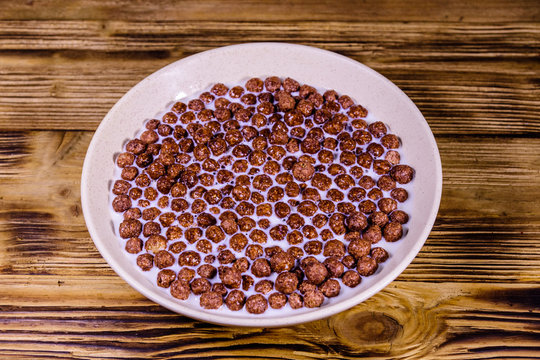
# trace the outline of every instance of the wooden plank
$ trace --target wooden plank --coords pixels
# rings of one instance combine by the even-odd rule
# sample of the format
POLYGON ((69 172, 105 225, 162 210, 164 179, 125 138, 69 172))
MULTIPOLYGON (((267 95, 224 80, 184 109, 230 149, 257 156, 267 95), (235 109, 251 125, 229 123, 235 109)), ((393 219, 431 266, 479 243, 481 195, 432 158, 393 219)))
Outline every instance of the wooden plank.
POLYGON ((128 51, 144 52, 159 51, 176 57, 238 42, 237 37, 241 33, 244 41, 275 41, 296 42, 328 48, 351 55, 368 54, 377 56, 398 54, 405 59, 425 59, 436 56, 439 60, 448 59, 485 59, 495 57, 517 59, 535 59, 538 54, 540 26, 536 23, 515 23, 511 22, 499 24, 483 23, 478 24, 418 22, 375 22, 307 21, 292 23, 287 22, 233 21, 187 21, 163 22, 141 21, 133 22, 113 20, 109 21, 63 20, 8 20, 0 22, 0 50, 12 51, 17 50, 43 50, 50 51, 59 50, 117 52, 128 51), (340 37, 328 37, 329 30, 340 37))
POLYGON ((375 296, 351 309, 326 319, 292 327, 271 329, 223 327, 197 322, 154 305, 117 278, 74 277, 64 276, 61 284, 56 276, 2 276, 0 280, 4 286, 0 289, 0 355, 4 358, 15 358, 20 355, 49 356, 85 358, 194 358, 198 357, 320 359, 386 358, 403 359, 411 356, 429 359, 482 358, 497 356, 504 358, 533 353, 538 350, 540 335, 540 289, 529 285, 510 284, 444 283, 434 287, 431 283, 395 281, 375 296))
MULTIPOLYGON (((380 64, 370 65, 393 81, 410 96, 422 112, 436 135, 469 134, 514 135, 537 135, 540 130, 540 105, 537 100, 540 95, 540 90, 532 83, 536 80, 526 73, 500 74, 476 74, 475 81, 467 81, 478 64, 467 70, 457 69, 450 70, 422 69, 411 68, 406 76, 407 67, 403 66, 398 69, 380 64)), ((74 64, 61 63, 57 65, 4 68, 0 77, 0 129, 9 130, 41 129, 48 130, 94 130, 111 107, 129 88, 154 70, 165 64, 161 61, 152 62, 147 66, 133 66, 120 62, 114 65, 108 62, 88 68, 92 60, 74 64)), ((425 68, 434 67, 438 64, 424 63, 425 68)))
MULTIPOLYGON (((530 200, 540 198, 538 182, 540 171, 540 139, 471 137, 457 139, 444 137, 438 139, 443 162, 444 184, 443 196, 437 222, 423 250, 399 279, 406 281, 459 282, 539 282, 540 274, 537 270, 540 265, 540 220, 537 203, 530 200)), ((0 240, 4 245, 0 251, 0 270, 7 274, 89 275, 110 276, 115 275, 95 249, 86 230, 80 207, 79 178, 82 164, 92 132, 37 131, 0 133, 0 240), (14 149, 10 144, 19 144, 14 149)))
POLYGON ((0 359, 278 359, 522 359, 540 359, 540 209, 536 201, 540 196, 540 7, 537 0, 433 1, 364 0, 360 1, 294 0, 285 2, 214 0, 153 1, 145 0, 0 0, 0 267, 0 359), (81 213, 79 186, 81 167, 92 133, 111 106, 133 85, 162 66, 195 53, 241 41, 285 41, 315 46, 341 53, 374 68, 402 88, 421 109, 437 138, 443 162, 444 187, 439 216, 427 242, 412 264, 383 291, 348 311, 323 320, 287 328, 251 329, 215 326, 175 314, 144 298, 116 275, 93 246, 81 213))
POLYGON ((179 58, 217 46, 234 43, 239 33, 247 40, 265 41, 272 40, 293 41, 317 46, 338 52, 358 60, 380 72, 398 85, 416 102, 437 135, 462 134, 490 134, 537 135, 540 127, 540 89, 538 85, 540 42, 540 26, 536 24, 480 25, 420 23, 325 23, 309 22, 296 25, 280 24, 198 22, 162 23, 107 22, 104 29, 99 21, 8 21, 0 23, 0 60, 4 66, 0 69, 0 130, 50 129, 94 130, 110 108, 127 90, 152 72, 179 58), (328 29, 340 34, 340 41, 327 41, 328 29), (445 64, 452 61, 451 68, 445 64))
POLYGON ((493 22, 502 21, 534 21, 539 19, 539 8, 537 2, 530 0, 492 0, 488 2, 473 2, 462 0, 449 2, 442 0, 431 1, 427 4, 419 0, 413 0, 406 3, 394 0, 376 1, 377 0, 331 2, 318 0, 295 0, 284 2, 270 2, 259 0, 241 1, 243 2, 210 0, 201 1, 189 0, 180 3, 168 0, 157 3, 148 0, 133 2, 126 0, 107 0, 97 1, 37 0, 22 2, 3 0, 0 4, 2 8, 0 19, 88 19, 105 20, 109 19, 136 20, 212 20, 229 21, 233 20, 246 21, 300 21, 308 19, 312 20, 377 21, 454 21, 473 22, 489 20, 493 22))
MULTIPOLYGON (((455 68, 451 70, 436 69, 439 64, 423 63, 423 70, 403 65, 398 68, 375 63, 370 65, 393 81, 410 96, 423 113, 436 135, 467 134, 491 134, 534 135, 540 132, 540 105, 537 100, 540 95, 540 91, 534 83, 535 79, 526 71, 507 74, 477 73, 473 82, 467 80, 480 64, 470 66, 466 69, 455 68)), ((62 61, 54 65, 24 65, 8 66, 0 71, 0 130, 52 129, 94 130, 111 107, 130 88, 147 75, 165 64, 162 60, 136 65, 120 62, 112 64, 108 62, 91 65, 94 61, 89 60, 74 63, 62 61)), ((500 67, 511 67, 509 63, 500 67)))

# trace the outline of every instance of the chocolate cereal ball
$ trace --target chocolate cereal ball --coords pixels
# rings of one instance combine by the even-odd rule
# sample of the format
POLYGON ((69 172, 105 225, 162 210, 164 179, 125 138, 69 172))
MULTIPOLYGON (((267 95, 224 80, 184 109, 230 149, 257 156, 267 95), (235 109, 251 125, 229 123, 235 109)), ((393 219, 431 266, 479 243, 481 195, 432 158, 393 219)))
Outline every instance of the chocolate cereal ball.
POLYGON ((303 300, 304 300, 304 305, 308 308, 312 308, 319 307, 321 306, 323 302, 325 297, 321 291, 317 289, 316 289, 305 292, 303 300))
POLYGON ((228 293, 228 294, 225 299, 225 303, 228 308, 233 311, 238 311, 242 309, 244 305, 246 300, 246 296, 245 295, 242 291, 238 290, 233 290, 228 293))
POLYGON ((311 179, 315 173, 315 169, 313 165, 307 162, 299 162, 294 165, 292 169, 292 173, 296 180, 301 182, 305 182, 311 179))
POLYGON ((391 221, 400 223, 401 224, 405 224, 408 222, 409 218, 408 214, 403 211, 399 210, 394 210, 390 215, 390 217, 391 221))
POLYGON ((136 261, 138 266, 144 271, 149 271, 153 266, 153 261, 154 257, 150 254, 146 253, 138 256, 136 261))
POLYGON ((377 186, 382 190, 386 191, 390 191, 396 187, 396 183, 394 179, 390 176, 388 175, 382 175, 377 182, 377 186))
POLYGON ((174 256, 169 252, 165 250, 161 250, 156 253, 154 260, 155 264, 159 269, 163 269, 171 266, 174 264, 175 260, 174 256))
POLYGON ((382 137, 387 133, 387 129, 384 123, 380 122, 375 122, 369 125, 368 128, 371 134, 377 138, 381 138, 382 137))
POLYGON ((279 273, 291 270, 295 264, 295 260, 293 256, 286 252, 282 251, 274 254, 270 259, 270 264, 272 271, 279 273))
POLYGON ((159 287, 168 288, 171 284, 176 278, 176 274, 173 270, 169 269, 164 269, 159 272, 157 276, 157 284, 159 287))
POLYGON ((142 251, 143 246, 143 242, 140 238, 136 238, 135 237, 131 238, 126 242, 125 249, 128 253, 135 254, 136 254, 142 251))
POLYGON ((347 228, 351 231, 361 231, 365 229, 368 225, 368 223, 367 219, 363 213, 359 212, 354 212, 347 217, 346 224, 347 228))
POLYGON ((239 288, 242 282, 242 276, 240 271, 234 268, 222 266, 220 266, 218 271, 220 279, 224 285, 228 288, 235 289, 239 288))
POLYGON ((285 294, 277 292, 273 292, 275 293, 270 294, 268 298, 268 302, 271 308, 276 309, 280 309, 284 307, 287 302, 287 297, 285 294))
POLYGON ((333 256, 325 259, 323 263, 326 267, 328 271, 329 277, 338 278, 342 276, 344 272, 344 267, 343 263, 339 260, 339 257, 335 257, 333 256))
POLYGON ((413 178, 414 174, 414 171, 410 166, 406 165, 395 165, 390 171, 390 175, 394 180, 400 184, 406 184, 410 182, 413 178))
POLYGON ((380 241, 382 237, 382 232, 379 226, 375 225, 372 225, 362 234, 362 238, 372 243, 376 243, 380 241))
POLYGON ((349 269, 356 267, 356 259, 351 255, 346 255, 341 261, 345 267, 346 267, 349 269))
POLYGON ((384 198, 378 201, 378 206, 381 211, 387 214, 388 214, 397 209, 397 204, 396 200, 389 198, 384 198))
POLYGON ((351 288, 353 288, 359 285, 361 281, 361 279, 360 275, 357 271, 353 270, 349 270, 344 273, 342 280, 343 284, 351 288))
POLYGON ((112 206, 115 212, 123 212, 127 210, 132 207, 132 202, 128 195, 117 195, 119 196, 115 197, 112 203, 112 206))
POLYGON ((266 277, 270 275, 272 271, 271 266, 269 261, 263 258, 257 258, 253 263, 251 267, 252 274, 260 278, 266 277))
POLYGON ((329 279, 319 286, 319 289, 324 295, 325 296, 329 298, 331 297, 335 297, 339 295, 341 288, 340 284, 337 280, 333 279, 329 279))
POLYGON ((391 197, 399 202, 405 202, 408 198, 408 193, 405 189, 401 188, 395 188, 390 192, 391 197))
POLYGON ((396 165, 400 163, 400 157, 401 159, 399 152, 398 152, 394 150, 388 150, 385 155, 385 160, 389 162, 392 165, 396 165))
POLYGON ((326 279, 328 275, 328 271, 324 265, 318 261, 314 261, 306 265, 304 271, 305 275, 310 282, 317 285, 321 283, 326 279))
POLYGON ((212 285, 211 284, 207 279, 201 278, 195 278, 190 284, 191 289, 192 291, 195 295, 199 295, 206 292, 211 290, 212 285))
POLYGON ((248 297, 245 304, 246 309, 249 313, 254 314, 261 314, 265 312, 268 307, 268 303, 266 298, 262 295, 260 294, 256 294, 248 297))
POLYGON ((378 225, 376 226, 382 227, 388 223, 389 219, 387 214, 381 211, 375 211, 370 215, 369 219, 369 223, 373 225, 378 225))
POLYGON ((226 287, 221 283, 214 283, 212 286, 212 291, 213 291, 220 294, 222 296, 226 296, 228 291, 226 287))
POLYGON ((202 309, 219 309, 223 303, 233 312, 246 308, 250 314, 262 314, 269 306, 277 310, 289 303, 292 309, 322 306, 325 297, 338 296, 341 286, 356 287, 362 276, 370 276, 389 255, 382 247, 371 247, 383 238, 390 242, 400 240, 409 217, 400 207, 409 197, 407 190, 399 186, 413 180, 415 170, 401 162, 400 139, 381 122, 370 122, 364 119, 369 112, 349 96, 330 90, 319 93, 315 87, 293 80, 271 76, 264 79, 253 77, 240 86, 216 84, 199 95, 173 104, 161 118, 147 120, 139 137, 131 140, 114 160, 119 174, 111 187, 111 210, 121 215, 115 229, 125 241, 126 252, 135 254, 141 271, 158 270, 156 280, 158 286, 170 289, 171 296, 186 300, 192 292, 198 296, 202 309))
POLYGON ((276 290, 288 295, 294 292, 297 288, 299 283, 298 278, 295 273, 287 272, 281 272, 277 277, 275 282, 275 286, 276 290))
POLYGON ((242 288, 244 291, 248 291, 254 283, 254 278, 248 275, 242 275, 242 288))
POLYGON ((140 219, 142 214, 141 209, 137 208, 132 208, 127 210, 124 213, 124 220, 133 220, 140 219))
POLYGON ((320 254, 322 252, 322 248, 323 246, 322 242, 315 240, 311 240, 313 241, 309 241, 304 244, 304 250, 307 254, 316 255, 320 254))
POLYGON ((189 283, 177 280, 176 280, 171 283, 170 288, 170 292, 172 296, 178 299, 182 300, 186 300, 189 298, 191 291, 189 284, 189 283))
POLYGON ((185 267, 181 269, 180 269, 177 275, 178 279, 178 280, 189 283, 195 276, 195 270, 185 267))
POLYGON ((245 254, 249 259, 254 260, 263 255, 263 247, 257 244, 250 244, 252 245, 248 245, 245 251, 245 254))
POLYGON ((234 262, 233 267, 243 273, 244 272, 245 272, 249 269, 250 265, 250 264, 249 260, 245 257, 241 257, 243 258, 236 259, 234 262))
POLYGON ((143 235, 149 237, 152 235, 155 235, 160 234, 161 230, 161 226, 156 222, 147 222, 143 227, 143 235))
POLYGON ((203 293, 202 294, 200 298, 200 306, 205 309, 217 309, 221 307, 223 303, 222 295, 218 293, 213 291, 208 291, 203 293))
POLYGON ((357 265, 357 271, 360 275, 365 276, 369 276, 373 274, 374 274, 378 267, 376 260, 368 256, 363 256, 358 260, 357 265))
POLYGON ((376 247, 371 250, 371 256, 377 263, 381 263, 386 261, 389 257, 389 256, 388 252, 384 249, 380 247, 376 247))
POLYGON ((198 252, 189 250, 191 251, 185 251, 179 255, 178 260, 178 264, 181 266, 198 266, 201 260, 201 256, 198 252))
POLYGON ((119 233, 122 238, 126 239, 134 237, 138 237, 141 233, 142 229, 142 223, 137 220, 131 219, 129 220, 125 220, 120 224, 119 229, 119 233))
POLYGON ((317 289, 317 286, 313 284, 308 281, 302 281, 298 287, 298 291, 302 294, 306 294, 307 292, 312 291, 317 289))
POLYGON ((273 290, 273 285, 272 281, 268 280, 261 280, 255 284, 255 291, 261 293, 266 294, 273 290))
POLYGON ((360 239, 358 240, 352 240, 349 244, 347 249, 350 255, 351 254, 354 258, 358 259, 369 254, 371 249, 371 242, 368 240, 364 239, 360 239))
POLYGON ((203 278, 211 279, 215 277, 217 273, 217 269, 213 266, 209 264, 202 264, 197 270, 197 274, 203 278))
POLYGON ((324 245, 323 256, 328 257, 333 256, 341 258, 345 255, 346 251, 345 245, 339 240, 328 240, 324 245))
POLYGON ((297 309, 303 307, 304 304, 302 295, 301 295, 297 293, 292 293, 289 297, 289 305, 290 305, 292 309, 297 309))
POLYGON ((300 259, 303 257, 304 253, 304 252, 301 248, 294 246, 292 246, 287 249, 287 253, 289 253, 295 259, 300 259))
POLYGON ((272 92, 274 92, 280 89, 281 85, 281 80, 280 78, 275 76, 270 76, 272 77, 267 77, 264 82, 264 85, 267 91, 272 92))
POLYGON ((345 216, 341 214, 337 213, 335 213, 330 217, 329 221, 329 225, 332 231, 337 235, 342 235, 346 233, 345 220, 345 216))
POLYGON ((401 223, 392 221, 393 222, 390 222, 384 227, 383 231, 383 235, 386 241, 390 242, 394 242, 400 240, 403 235, 403 231, 401 223))

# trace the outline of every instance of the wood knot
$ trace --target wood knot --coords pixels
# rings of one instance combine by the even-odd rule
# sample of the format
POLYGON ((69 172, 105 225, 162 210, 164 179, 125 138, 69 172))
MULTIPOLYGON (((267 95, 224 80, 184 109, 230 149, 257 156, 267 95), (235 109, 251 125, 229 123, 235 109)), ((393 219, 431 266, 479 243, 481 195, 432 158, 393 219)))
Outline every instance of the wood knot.
POLYGON ((78 204, 77 204, 70 206, 70 211, 73 217, 79 217, 81 213, 81 209, 78 204))
POLYGON ((60 196, 64 197, 65 198, 69 197, 69 196, 71 193, 71 189, 69 188, 64 188, 59 191, 60 196))
POLYGON ((362 312, 356 313, 346 312, 338 315, 334 321, 334 331, 342 341, 356 344, 361 343, 390 342, 394 340, 402 330, 402 326, 393 318, 383 313, 373 312, 362 312))

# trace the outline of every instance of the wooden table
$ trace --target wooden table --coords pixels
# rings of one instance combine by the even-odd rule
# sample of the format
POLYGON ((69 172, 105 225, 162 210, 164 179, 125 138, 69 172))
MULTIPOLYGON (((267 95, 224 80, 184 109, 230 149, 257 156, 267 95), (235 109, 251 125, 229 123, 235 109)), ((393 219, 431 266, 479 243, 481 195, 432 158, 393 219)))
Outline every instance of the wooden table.
POLYGON ((33 0, 0 2, 0 359, 76 358, 81 359, 108 358, 284 358, 299 359, 376 358, 413 359, 536 358, 540 357, 540 5, 534 0, 445 1, 399 0, 350 2, 314 1, 265 2, 261 0, 164 2, 115 0, 33 0), (444 189, 438 220, 423 249, 406 271, 380 293, 350 310, 327 319, 288 328, 265 329, 229 328, 203 323, 172 313, 141 296, 113 272, 97 251, 87 231, 81 211, 79 183, 84 155, 94 131, 110 107, 132 86, 157 69, 180 58, 215 47, 247 41, 284 41, 311 45, 337 52, 366 64, 389 78, 408 94, 423 112, 437 139, 443 161, 444 189))

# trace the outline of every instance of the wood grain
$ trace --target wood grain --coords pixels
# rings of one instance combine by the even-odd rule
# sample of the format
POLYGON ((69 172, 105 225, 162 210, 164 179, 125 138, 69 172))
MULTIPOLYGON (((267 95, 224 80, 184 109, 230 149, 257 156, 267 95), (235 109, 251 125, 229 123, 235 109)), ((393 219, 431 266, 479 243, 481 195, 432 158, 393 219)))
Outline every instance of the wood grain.
POLYGON ((436 21, 440 22, 451 21, 476 22, 488 20, 493 22, 508 21, 538 21, 540 14, 540 10, 535 0, 517 0, 513 1, 503 0, 478 1, 456 0, 451 2, 437 0, 426 3, 420 0, 410 0, 405 5, 402 1, 390 0, 379 1, 375 0, 333 2, 318 0, 300 0, 269 2, 263 0, 233 1, 206 0, 202 1, 190 0, 179 2, 170 0, 160 1, 159 5, 150 0, 140 0, 135 3, 128 0, 77 0, 73 1, 63 0, 36 0, 20 2, 1 0, 2 10, 0 19, 117 19, 167 21, 183 19, 188 20, 249 21, 285 21, 294 22, 308 19, 328 21, 335 20, 358 21, 436 21))
POLYGON ((54 276, 16 276, 9 280, 1 279, 11 287, 10 297, 0 292, 0 323, 3 330, 0 337, 1 355, 15 358, 20 355, 69 357, 67 351, 76 358, 154 358, 158 359, 179 358, 228 358, 351 359, 360 357, 372 359, 383 357, 402 359, 413 357, 431 359, 439 358, 450 359, 461 355, 465 336, 473 340, 466 357, 470 359, 495 357, 506 358, 520 355, 524 345, 537 349, 540 330, 539 306, 540 290, 517 284, 497 285, 469 283, 457 284, 445 283, 437 286, 427 283, 394 282, 377 295, 350 310, 329 318, 294 327, 273 329, 224 327, 201 323, 170 312, 150 303, 118 278, 65 277, 61 283, 54 276), (493 343, 505 344, 495 349, 493 343))
MULTIPOLYGON (((458 140, 444 137, 438 140, 443 162, 445 188, 437 222, 424 248, 399 279, 406 281, 466 282, 475 281, 520 282, 540 282, 540 249, 537 244, 540 231, 540 219, 537 214, 538 206, 530 198, 540 198, 538 181, 531 183, 530 179, 540 176, 540 139, 495 139, 480 137, 469 137, 458 140), (498 168, 507 169, 504 174, 492 170, 498 168), (498 199, 511 199, 510 206, 498 199)), ((87 233, 80 207, 79 177, 82 164, 92 133, 73 131, 36 131, 12 133, 0 137, 0 163, 7 175, 0 184, 0 241, 5 245, 0 252, 0 271, 12 274, 57 274, 89 275, 97 273, 109 276, 113 274, 94 247, 87 233), (1 144, 11 142, 18 137, 19 149, 8 154, 1 144)))
POLYGON ((52 0, 0 1, 0 359, 8 359, 350 359, 540 359, 540 115, 540 6, 533 0, 442 1, 400 0, 328 1, 319 0, 247 1, 52 0), (444 184, 439 216, 425 245, 410 266, 385 289, 358 306, 330 318, 288 328, 232 328, 203 323, 173 313, 149 301, 120 279, 98 253, 88 234, 81 212, 79 185, 82 163, 94 130, 112 105, 133 85, 161 67, 195 53, 220 46, 251 41, 283 41, 315 46, 344 54, 379 71, 406 92, 422 111, 437 139, 443 164, 444 184))
POLYGON ((285 23, 194 22, 52 21, 4 21, 0 26, 0 60, 5 64, 0 70, 0 127, 7 130, 46 129, 94 130, 112 105, 131 87, 157 69, 184 56, 215 47, 235 43, 236 34, 242 33, 246 41, 292 41, 336 51, 365 63, 392 80, 410 96, 424 114, 436 135, 461 134, 499 134, 530 135, 537 134, 540 125, 539 86, 540 26, 536 24, 489 25, 447 23, 361 23, 333 22, 327 23, 305 22, 292 25, 285 23), (339 41, 326 39, 329 29, 339 34, 339 41))

